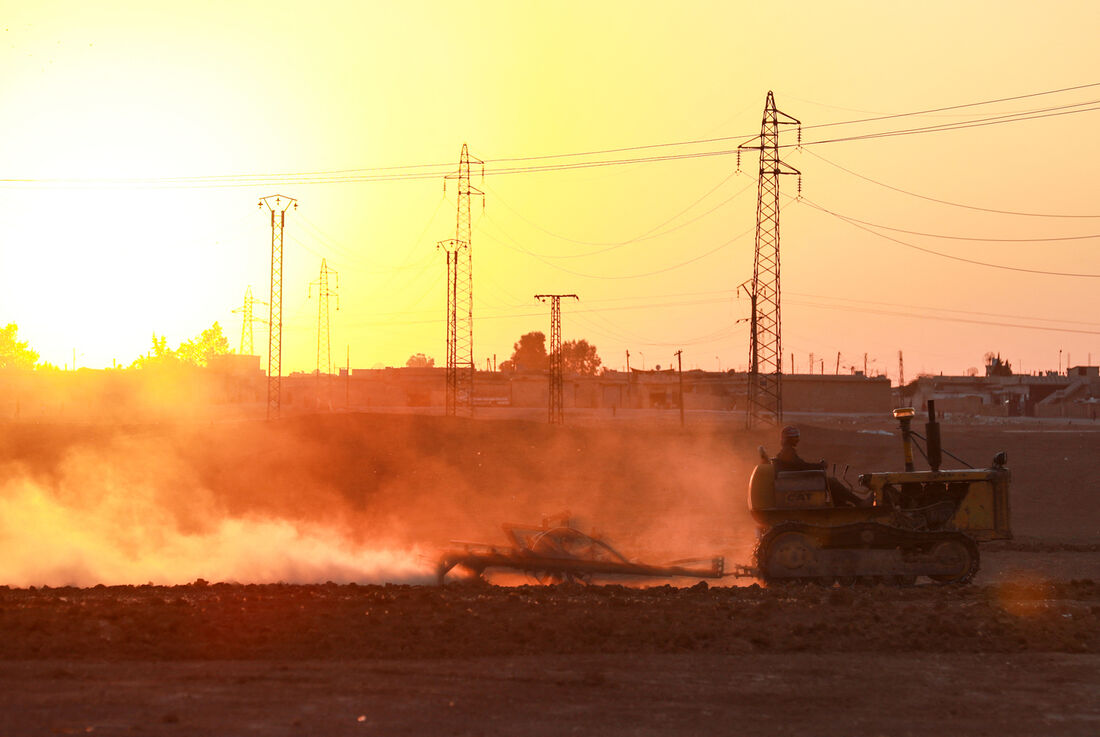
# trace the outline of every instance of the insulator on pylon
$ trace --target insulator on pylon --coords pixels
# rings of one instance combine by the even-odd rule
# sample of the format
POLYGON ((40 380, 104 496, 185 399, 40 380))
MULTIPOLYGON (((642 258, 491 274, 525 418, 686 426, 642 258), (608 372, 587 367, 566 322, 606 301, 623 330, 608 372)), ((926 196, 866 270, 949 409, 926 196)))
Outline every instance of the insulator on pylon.
POLYGON ((800 123, 797 128, 797 146, 801 149, 802 139, 802 129, 800 123))
POLYGON ((741 151, 739 148, 736 153, 736 172, 740 173, 741 167, 741 151))
POLYGON ((797 179, 797 194, 799 199, 801 198, 802 190, 802 178, 801 173, 797 179))

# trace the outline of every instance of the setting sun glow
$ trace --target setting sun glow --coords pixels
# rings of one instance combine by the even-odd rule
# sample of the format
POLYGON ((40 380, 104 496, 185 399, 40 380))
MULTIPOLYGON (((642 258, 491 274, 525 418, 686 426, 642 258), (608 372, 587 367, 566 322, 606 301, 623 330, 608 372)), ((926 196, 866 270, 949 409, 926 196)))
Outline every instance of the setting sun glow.
MULTIPOLYGON (((913 371, 962 373, 996 350, 1026 372, 1055 368, 1060 350, 1082 365, 1093 354, 1100 217, 1089 183, 1097 161, 1093 31, 1100 19, 1094 3, 1061 3, 1036 19, 1023 4, 937 3, 910 8, 859 3, 795 4, 784 10, 783 34, 751 33, 773 23, 771 11, 732 4, 528 3, 229 3, 169 8, 140 2, 7 4, 0 30, 0 239, 3 317, 53 365, 124 366, 148 350, 153 332, 177 344, 218 321, 236 350, 245 288, 268 298, 271 230, 257 199, 282 192, 301 203, 286 219, 283 372, 314 369, 318 303, 308 292, 323 259, 340 274, 340 310, 334 313, 332 344, 356 366, 401 365, 416 352, 444 361, 445 262, 435 243, 455 236, 455 190, 442 187, 464 144, 488 165, 473 174, 486 198, 473 207, 474 361, 505 360, 519 334, 548 327, 534 293, 578 293, 580 300, 563 311, 563 335, 596 343, 606 366, 621 369, 628 349, 653 368, 682 347, 685 368, 744 368, 748 355, 748 300, 736 288, 752 276, 757 159, 748 152, 737 167, 736 146, 758 134, 765 93, 804 126, 783 131, 781 156, 803 176, 782 178, 782 269, 784 370, 803 373, 814 360, 895 376, 899 349, 913 371)), ((257 332, 256 353, 266 352, 266 333, 257 332)))

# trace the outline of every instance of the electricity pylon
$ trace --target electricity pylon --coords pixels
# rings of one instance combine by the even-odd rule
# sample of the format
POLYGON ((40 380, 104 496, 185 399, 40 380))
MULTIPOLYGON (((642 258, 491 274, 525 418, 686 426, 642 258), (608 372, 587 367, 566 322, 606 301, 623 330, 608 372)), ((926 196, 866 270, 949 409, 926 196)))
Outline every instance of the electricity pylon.
MULTIPOLYGON (((459 283, 459 263, 464 251, 468 251, 468 244, 455 238, 438 242, 437 248, 444 250, 447 262, 446 381, 445 404, 445 413, 449 416, 457 416, 459 407, 463 407, 463 413, 468 407, 468 403, 459 399, 468 400, 472 381, 461 381, 459 377, 466 378, 467 369, 459 366, 458 350, 459 314, 458 299, 459 283)), ((473 372, 472 357, 469 372, 473 372)))
POLYGON ((317 377, 331 373, 332 365, 330 347, 330 324, 328 302, 330 297, 336 297, 337 303, 336 309, 339 310, 339 296, 336 290, 338 286, 338 273, 334 270, 328 268, 324 257, 322 260, 319 279, 310 284, 309 298, 312 298, 313 286, 317 287, 319 302, 317 337, 317 377), (335 285, 332 290, 329 286, 329 275, 335 276, 335 285))
POLYGON ((756 150, 760 152, 756 220, 754 271, 749 294, 752 308, 748 386, 747 426, 779 424, 782 420, 782 345, 781 338, 779 180, 780 175, 801 175, 799 171, 779 159, 779 125, 800 125, 800 121, 776 109, 773 94, 770 90, 767 94, 759 137, 738 146, 738 168, 741 150, 756 150))
POLYGON ((267 306, 267 303, 254 298, 250 286, 247 286, 242 307, 233 311, 234 314, 242 314, 242 329, 240 345, 240 355, 253 355, 254 348, 253 333, 253 324, 257 322, 264 323, 264 319, 254 316, 253 306, 258 304, 267 306))
POLYGON ((453 416, 458 414, 473 415, 474 374, 476 369, 473 357, 473 319, 472 255, 471 196, 481 196, 484 207, 484 193, 470 184, 470 163, 480 164, 484 176, 484 161, 470 156, 466 143, 462 147, 458 171, 444 177, 444 192, 448 180, 457 180, 456 238, 438 242, 438 247, 446 251, 448 268, 447 289, 447 369, 446 414, 453 416))
POLYGON ((269 326, 267 419, 278 419, 281 415, 281 359, 282 337, 282 303, 283 239, 286 210, 293 206, 297 210, 297 201, 293 198, 277 195, 260 198, 259 207, 267 206, 271 214, 271 274, 269 326))
POLYGON ((561 348, 561 314, 560 299, 565 298, 580 299, 576 294, 535 294, 535 299, 544 302, 549 301, 551 305, 551 319, 550 344, 548 352, 549 362, 549 424, 563 424, 564 420, 563 405, 563 358, 561 348))

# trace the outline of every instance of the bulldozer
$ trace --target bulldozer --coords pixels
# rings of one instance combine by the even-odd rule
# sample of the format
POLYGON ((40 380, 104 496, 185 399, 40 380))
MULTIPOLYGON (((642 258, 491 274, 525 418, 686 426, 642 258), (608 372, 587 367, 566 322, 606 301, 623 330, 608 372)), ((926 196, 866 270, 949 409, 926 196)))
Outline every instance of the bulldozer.
POLYGON ((943 584, 963 584, 973 579, 980 567, 979 543, 1012 538, 1009 497, 1010 475, 1004 450, 995 455, 989 468, 941 469, 944 453, 964 465, 970 465, 943 450, 934 402, 930 399, 924 436, 911 428, 916 411, 910 407, 895 409, 892 414, 899 421, 904 455, 904 471, 864 473, 857 478, 864 504, 844 505, 831 490, 826 470, 786 470, 778 458, 770 458, 761 446, 761 461, 755 468, 749 482, 749 508, 759 532, 753 568, 766 583, 873 584, 914 585, 921 576, 943 584), (926 458, 929 470, 915 470, 914 447, 926 458))

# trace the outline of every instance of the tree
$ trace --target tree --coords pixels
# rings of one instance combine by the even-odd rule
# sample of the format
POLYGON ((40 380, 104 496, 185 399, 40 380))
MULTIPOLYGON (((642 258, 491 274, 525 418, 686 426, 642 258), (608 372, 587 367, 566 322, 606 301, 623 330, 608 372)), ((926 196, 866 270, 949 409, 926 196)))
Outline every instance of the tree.
POLYGON ((168 346, 167 338, 153 333, 151 349, 147 355, 139 357, 130 366, 134 368, 142 368, 156 366, 186 365, 191 366, 204 366, 215 356, 233 353, 219 323, 215 322, 212 326, 193 338, 182 343, 174 350, 168 346))
POLYGON ((429 368, 434 367, 435 363, 434 358, 430 357, 426 357, 424 353, 417 353, 417 354, 410 356, 406 363, 406 367, 413 368, 429 368))
POLYGON ((990 352, 985 355, 985 366, 986 376, 1013 376, 1011 365, 1007 360, 1001 359, 1000 355, 990 352))
POLYGON ((597 353, 596 346, 589 344, 585 339, 564 342, 561 347, 562 364, 563 372, 591 376, 597 373, 602 362, 597 353))
POLYGON ((545 334, 539 331, 535 331, 522 335, 519 342, 515 343, 511 359, 502 363, 500 368, 504 371, 535 371, 547 369, 549 362, 545 342, 545 334))
POLYGON ((198 336, 180 344, 176 351, 176 355, 183 363, 198 366, 205 366, 215 356, 233 353, 219 323, 215 321, 211 327, 205 330, 198 336))
POLYGON ((28 342, 18 340, 18 327, 16 323, 10 323, 0 330, 0 368, 17 368, 30 369, 34 368, 40 355, 29 348, 28 342))

